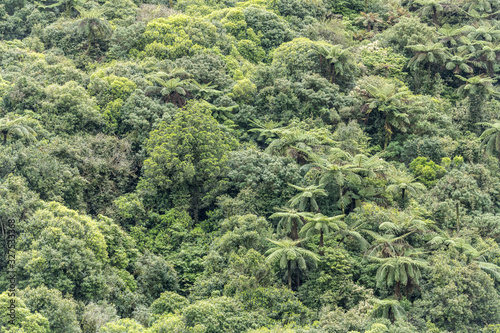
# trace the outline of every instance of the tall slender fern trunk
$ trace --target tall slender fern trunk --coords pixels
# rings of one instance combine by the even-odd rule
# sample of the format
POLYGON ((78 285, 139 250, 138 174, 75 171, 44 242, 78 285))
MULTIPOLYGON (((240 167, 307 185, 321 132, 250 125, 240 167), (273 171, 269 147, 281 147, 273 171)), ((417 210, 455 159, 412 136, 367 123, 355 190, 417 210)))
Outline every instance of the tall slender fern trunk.
POLYGON ((291 236, 292 240, 297 240, 298 238, 298 226, 296 221, 293 221, 292 228, 290 236, 291 236))
POLYGON ((320 234, 319 249, 319 254, 323 256, 324 254, 324 232, 321 228, 320 234))
POLYGON ((397 281, 399 282, 396 282, 395 289, 395 295, 397 300, 400 300, 401 298, 401 282, 397 281))
POLYGON ((288 286, 291 291, 292 288, 292 281, 291 277, 292 273, 291 268, 291 261, 288 261, 287 268, 288 266, 288 286))

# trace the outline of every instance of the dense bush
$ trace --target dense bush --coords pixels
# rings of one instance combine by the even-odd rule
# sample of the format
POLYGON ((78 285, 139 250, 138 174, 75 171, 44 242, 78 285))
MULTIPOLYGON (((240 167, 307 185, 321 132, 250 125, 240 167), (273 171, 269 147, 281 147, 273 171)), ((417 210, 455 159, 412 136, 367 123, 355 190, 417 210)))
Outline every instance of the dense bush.
POLYGON ((499 78, 500 4, 495 0, 440 1, 334 0, 5 0, 0 5, 0 277, 0 332, 35 333, 66 332, 99 333, 124 332, 170 333, 491 332, 500 327, 500 167, 499 78), (8 305, 16 303, 16 319, 10 324, 8 305), (17 289, 11 290, 11 269, 16 269, 17 289), (12 258, 15 237, 15 263, 12 258))

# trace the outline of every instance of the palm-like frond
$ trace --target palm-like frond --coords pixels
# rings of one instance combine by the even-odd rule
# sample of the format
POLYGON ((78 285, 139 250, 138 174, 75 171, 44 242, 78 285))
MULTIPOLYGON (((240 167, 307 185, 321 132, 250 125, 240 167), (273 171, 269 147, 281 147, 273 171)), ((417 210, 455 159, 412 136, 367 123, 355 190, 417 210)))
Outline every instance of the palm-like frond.
POLYGON ((301 187, 291 184, 287 184, 300 192, 289 200, 289 204, 292 208, 298 206, 300 210, 305 211, 307 207, 307 204, 309 204, 313 211, 319 212, 319 207, 317 203, 316 198, 320 196, 328 196, 328 193, 319 185, 311 185, 307 187, 301 187))
POLYGON ((409 45, 405 47, 413 51, 414 55, 410 60, 409 67, 415 70, 422 64, 441 64, 445 62, 451 55, 444 46, 440 43, 428 43, 424 44, 409 45))
POLYGON ((256 127, 251 129, 247 132, 255 133, 259 133, 259 136, 257 138, 258 141, 266 141, 270 138, 278 135, 272 131, 278 128, 282 125, 282 122, 267 121, 265 122, 259 121, 261 120, 254 119, 249 122, 258 127, 256 127))
POLYGON ((494 123, 480 123, 481 125, 490 127, 483 132, 480 137, 481 143, 480 149, 485 149, 486 153, 490 155, 496 155, 500 161, 500 122, 496 122, 494 123))
POLYGON ((320 257, 313 252, 298 246, 301 242, 305 241, 303 239, 293 240, 287 238, 278 241, 267 239, 270 242, 276 246, 271 248, 266 252, 267 256, 266 261, 273 265, 278 264, 278 262, 281 269, 288 269, 287 274, 289 278, 289 286, 290 282, 291 271, 288 270, 297 265, 302 271, 306 270, 308 262, 316 267, 318 261, 320 261, 320 257))
POLYGON ((301 214, 297 210, 286 207, 284 208, 280 208, 278 212, 275 213, 270 216, 271 219, 278 218, 280 219, 277 228, 278 233, 282 234, 285 233, 289 233, 292 231, 293 227, 297 228, 297 232, 303 225, 303 221, 302 223, 301 214))
POLYGON ((400 320, 404 320, 406 313, 404 309, 401 305, 399 301, 393 298, 389 298, 382 300, 376 299, 372 299, 371 302, 375 304, 374 310, 371 315, 376 318, 380 318, 400 320), (393 316, 395 318, 390 318, 393 316))
POLYGON ((18 116, 14 114, 10 113, 4 117, 0 119, 0 134, 3 135, 3 143, 5 144, 6 142, 14 133, 22 137, 26 137, 30 139, 35 140, 36 132, 27 124, 30 122, 35 121, 27 116, 18 116))
POLYGON ((459 75, 454 75, 459 79, 467 83, 458 88, 457 93, 464 97, 467 97, 475 95, 487 96, 489 95, 496 96, 500 95, 497 89, 492 85, 497 81, 495 80, 481 75, 468 78, 463 77, 459 75))
POLYGON ((410 246, 403 240, 414 232, 413 230, 404 234, 400 235, 387 234, 381 235, 377 233, 370 230, 362 229, 361 231, 367 234, 373 238, 372 245, 367 255, 369 256, 373 256, 377 253, 379 253, 383 256, 394 256, 403 251, 410 246))
POLYGON ((476 261, 477 265, 483 270, 490 275, 498 282, 500 282, 500 267, 492 263, 485 262, 481 261, 476 261))
POLYGON ((111 25, 104 19, 105 10, 99 8, 95 8, 90 10, 86 10, 81 7, 76 7, 80 15, 77 21, 77 25, 79 30, 91 38, 95 39, 97 37, 107 38, 111 35, 112 31, 111 25))
POLYGON ((301 215, 308 221, 301 229, 300 234, 308 237, 318 233, 322 232, 327 235, 333 232, 340 231, 338 230, 342 229, 346 230, 347 226, 343 220, 344 215, 339 215, 331 217, 326 216, 320 213, 316 214, 309 213, 305 213, 301 215))

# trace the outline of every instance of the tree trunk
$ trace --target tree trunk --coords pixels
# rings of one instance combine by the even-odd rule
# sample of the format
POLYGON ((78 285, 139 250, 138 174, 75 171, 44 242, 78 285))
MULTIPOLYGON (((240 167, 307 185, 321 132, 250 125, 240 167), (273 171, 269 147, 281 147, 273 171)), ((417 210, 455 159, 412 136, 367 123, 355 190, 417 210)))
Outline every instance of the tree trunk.
POLYGON ((386 133, 385 134, 384 147, 384 151, 386 150, 388 143, 390 139, 390 133, 388 129, 390 125, 389 126, 388 119, 389 115, 387 113, 386 115, 384 127, 386 133))
POLYGON ((433 10, 433 21, 436 26, 438 26, 438 23, 437 12, 435 8, 433 10))
POLYGON ((193 216, 192 216, 194 221, 197 222, 198 222, 199 216, 199 197, 200 197, 198 189, 196 188, 193 192, 191 201, 193 216))
POLYGON ((402 204, 401 206, 403 210, 405 207, 405 193, 406 189, 404 188, 402 188, 402 199, 401 203, 402 204))
POLYGON ((319 252, 320 255, 324 255, 324 249, 323 251, 324 243, 324 233, 322 229, 320 232, 319 252))
POLYGON ((345 215, 344 203, 343 198, 343 191, 342 187, 339 186, 339 190, 341 205, 342 214, 345 215))
POLYGON ((292 280, 291 279, 291 261, 288 261, 288 286, 290 290, 292 289, 291 284, 292 280))
POLYGON ((0 227, 2 235, 2 237, 5 241, 5 230, 3 221, 0 218, 0 227))
POLYGON ((4 131, 3 133, 2 131, 3 137, 3 145, 6 145, 7 141, 7 137, 8 133, 4 131))
POLYGON ((408 277, 408 282, 405 288, 405 294, 407 299, 409 299, 413 291, 413 279, 410 277, 408 277))
POLYGON ((395 291, 395 295, 397 300, 400 300, 401 298, 400 283, 401 282, 396 282, 395 291))
POLYGON ((298 238, 298 229, 297 222, 295 221, 293 221, 292 228, 290 236, 291 236, 292 240, 297 240, 298 238))
POLYGON ((491 61, 487 61, 487 72, 490 77, 493 78, 495 77, 494 71, 493 64, 491 61))
POLYGON ((459 204, 457 201, 456 206, 456 211, 457 227, 457 236, 460 231, 460 219, 459 208, 459 204))

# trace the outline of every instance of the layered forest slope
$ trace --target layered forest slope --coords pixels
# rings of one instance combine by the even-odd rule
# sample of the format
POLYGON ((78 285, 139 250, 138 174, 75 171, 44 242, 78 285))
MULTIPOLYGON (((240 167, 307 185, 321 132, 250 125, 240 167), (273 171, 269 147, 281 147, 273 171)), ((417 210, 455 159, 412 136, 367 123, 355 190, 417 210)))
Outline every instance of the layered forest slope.
POLYGON ((500 332, 500 89, 500 0, 491 0, 58 0, 1 0, 0 11, 0 332, 35 333, 181 333, 500 332))

